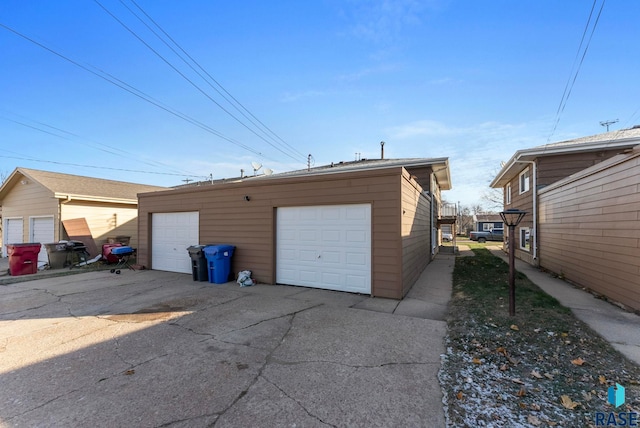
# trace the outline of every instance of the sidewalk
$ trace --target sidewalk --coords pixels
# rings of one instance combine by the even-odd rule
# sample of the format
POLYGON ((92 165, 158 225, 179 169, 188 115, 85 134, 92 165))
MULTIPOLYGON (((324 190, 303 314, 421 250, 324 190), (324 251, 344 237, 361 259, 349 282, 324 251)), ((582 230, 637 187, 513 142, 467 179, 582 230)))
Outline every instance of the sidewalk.
MULTIPOLYGON (((575 316, 589 326, 613 346, 617 350, 635 364, 640 365, 640 316, 626 311, 612 304, 598 298, 587 292, 559 279, 555 278, 539 269, 520 260, 516 259, 516 270, 522 273, 545 292, 555 298, 563 305, 571 309, 575 316)), ((508 263, 508 255, 498 248, 488 248, 496 256, 501 258, 508 263)))

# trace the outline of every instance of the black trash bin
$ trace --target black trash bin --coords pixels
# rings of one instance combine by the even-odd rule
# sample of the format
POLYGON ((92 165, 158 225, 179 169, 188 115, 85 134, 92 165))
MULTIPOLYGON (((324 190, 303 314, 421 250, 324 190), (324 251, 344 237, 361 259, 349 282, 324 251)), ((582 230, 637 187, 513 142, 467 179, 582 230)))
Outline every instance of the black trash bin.
POLYGON ((203 250, 205 246, 203 245, 194 245, 187 248, 189 254, 192 261, 192 269, 193 281, 208 281, 208 267, 206 258, 203 250))

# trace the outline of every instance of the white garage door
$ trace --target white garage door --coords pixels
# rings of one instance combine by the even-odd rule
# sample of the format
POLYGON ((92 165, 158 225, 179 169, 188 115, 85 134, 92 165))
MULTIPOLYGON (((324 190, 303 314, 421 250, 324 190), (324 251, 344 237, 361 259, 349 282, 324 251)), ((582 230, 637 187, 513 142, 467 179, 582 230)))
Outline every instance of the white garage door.
POLYGON ((367 204, 350 205, 320 206, 277 208, 277 242, 276 279, 278 283, 334 290, 371 294, 371 206, 367 204))
POLYGON ((5 223, 3 239, 5 245, 3 245, 3 256, 6 257, 7 255, 6 248, 6 244, 24 243, 23 234, 23 222, 22 218, 9 218, 5 219, 5 223))
MULTIPOLYGON (((53 216, 48 217, 30 217, 30 242, 39 242, 42 244, 53 243, 55 241, 54 236, 54 225, 53 216)), ((38 255, 38 267, 48 263, 49 261, 46 248, 43 244, 38 255)))
POLYGON ((184 273, 192 273, 191 260, 187 248, 192 245, 199 245, 199 212, 179 212, 177 213, 156 213, 152 214, 152 233, 151 244, 152 258, 151 265, 152 269, 184 273))

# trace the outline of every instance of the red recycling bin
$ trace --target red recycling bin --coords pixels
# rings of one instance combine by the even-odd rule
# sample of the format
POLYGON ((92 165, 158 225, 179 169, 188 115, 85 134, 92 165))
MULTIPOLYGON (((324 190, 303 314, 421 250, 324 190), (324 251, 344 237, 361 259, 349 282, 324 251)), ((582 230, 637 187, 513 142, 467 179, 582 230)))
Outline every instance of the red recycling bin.
POLYGON ((41 243, 22 243, 20 244, 7 244, 7 252, 9 256, 9 271, 10 275, 15 276, 31 274, 37 273, 37 265, 38 257, 41 247, 41 243))

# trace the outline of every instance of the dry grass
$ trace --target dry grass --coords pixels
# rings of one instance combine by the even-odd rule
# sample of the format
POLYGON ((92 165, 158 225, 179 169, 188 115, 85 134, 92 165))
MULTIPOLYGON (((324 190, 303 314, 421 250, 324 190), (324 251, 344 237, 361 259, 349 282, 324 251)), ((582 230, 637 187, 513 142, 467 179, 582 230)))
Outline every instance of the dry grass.
POLYGON ((516 280, 516 316, 508 316, 508 265, 485 249, 473 249, 476 257, 458 257, 455 266, 453 292, 448 321, 447 352, 444 357, 440 377, 445 395, 447 417, 450 426, 494 426, 499 427, 534 426, 595 427, 596 412, 610 412, 614 410, 607 400, 607 388, 617 382, 626 387, 626 403, 615 411, 636 411, 640 406, 640 368, 626 359, 586 325, 574 317, 571 312, 528 280, 524 275, 518 273, 516 280))

